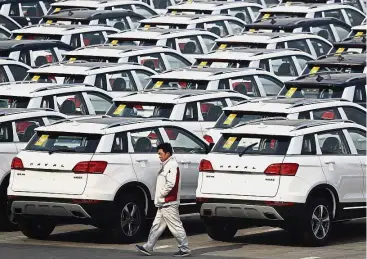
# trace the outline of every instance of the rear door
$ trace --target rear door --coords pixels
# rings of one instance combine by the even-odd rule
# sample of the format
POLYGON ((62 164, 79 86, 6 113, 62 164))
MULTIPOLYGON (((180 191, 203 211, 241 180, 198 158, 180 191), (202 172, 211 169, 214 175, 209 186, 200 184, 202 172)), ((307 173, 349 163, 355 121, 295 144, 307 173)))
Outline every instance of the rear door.
POLYGON ((2 122, 4 123, 0 123, 0 182, 1 181, 4 175, 1 174, 2 173, 7 174, 10 170, 10 165, 13 158, 18 153, 17 150, 14 140, 13 127, 11 122, 2 122))
POLYGON ((199 117, 201 126, 202 134, 203 135, 211 128, 215 125, 215 123, 222 113, 222 109, 228 106, 225 98, 221 98, 219 99, 213 99, 201 101, 199 103, 199 117))

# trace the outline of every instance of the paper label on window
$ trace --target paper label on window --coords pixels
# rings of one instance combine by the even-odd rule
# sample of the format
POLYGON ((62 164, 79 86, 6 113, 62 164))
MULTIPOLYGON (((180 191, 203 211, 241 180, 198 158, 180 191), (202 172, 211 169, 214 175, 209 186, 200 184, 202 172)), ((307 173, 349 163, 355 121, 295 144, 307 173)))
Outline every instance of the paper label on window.
POLYGON ((224 122, 223 124, 227 125, 231 125, 234 119, 236 118, 237 114, 230 114, 224 122))
POLYGON ((176 12, 175 10, 170 13, 174 15, 177 14, 177 10, 176 12))
POLYGON ((118 44, 118 40, 113 40, 112 39, 111 44, 116 45, 118 44))
POLYGON ((296 92, 297 88, 293 87, 289 89, 285 96, 290 98, 291 97, 292 97, 295 92, 296 92))
POLYGON ((116 109, 113 114, 116 115, 121 115, 126 106, 125 104, 120 104, 116 109))
POLYGON ((234 142, 236 141, 237 137, 229 137, 223 146, 223 148, 228 149, 230 149, 234 142))
POLYGON ((23 36, 21 35, 17 35, 19 36, 16 36, 15 40, 21 40, 23 36))
POLYGON ((150 25, 146 25, 145 24, 144 29, 148 30, 150 27, 150 25))
POLYGON ((218 49, 222 50, 226 48, 227 46, 227 44, 221 44, 218 49))
POLYGON ((34 75, 31 80, 34 81, 38 81, 40 77, 39 75, 34 75))
POLYGON ((202 61, 201 63, 200 61, 199 67, 203 67, 207 65, 207 61, 202 61))
POLYGON ((338 54, 344 52, 345 48, 338 48, 336 52, 338 54))
POLYGON ((309 74, 313 74, 317 73, 320 68, 321 67, 316 66, 311 69, 309 74))
POLYGON ((40 146, 44 145, 44 144, 48 139, 49 135, 42 135, 35 144, 36 146, 40 146))
POLYGON ((284 5, 289 6, 291 5, 291 2, 285 2, 287 3, 284 5))
POLYGON ((70 63, 76 60, 76 58, 75 57, 71 57, 69 60, 70 63))
POLYGON ((62 9, 59 7, 57 8, 55 8, 54 13, 58 12, 62 9))
POLYGON ((270 14, 269 13, 265 13, 267 14, 263 14, 265 15, 261 18, 266 19, 270 17, 270 14))
POLYGON ((257 30, 253 29, 250 29, 249 32, 255 32, 257 30))
POLYGON ((360 37, 364 35, 364 32, 357 32, 355 36, 356 37, 360 37))
POLYGON ((52 20, 48 20, 47 19, 46 24, 52 24, 52 20))
POLYGON ((160 88, 163 83, 163 81, 157 81, 153 87, 154 89, 159 88, 160 88))

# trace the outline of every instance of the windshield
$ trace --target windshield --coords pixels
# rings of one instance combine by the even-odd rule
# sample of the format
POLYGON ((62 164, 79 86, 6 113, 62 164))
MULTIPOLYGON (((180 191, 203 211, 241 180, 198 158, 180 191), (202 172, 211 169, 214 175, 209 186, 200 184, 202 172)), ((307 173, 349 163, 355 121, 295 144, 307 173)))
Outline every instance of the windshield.
POLYGON ((169 118, 172 112, 174 106, 173 104, 157 103, 147 103, 139 102, 129 103, 119 102, 115 102, 107 113, 107 115, 114 117, 138 117, 143 118, 158 117, 169 118))
POLYGON ((194 65, 195 66, 204 66, 216 68, 239 68, 248 67, 250 63, 250 61, 242 60, 211 60, 197 59, 197 60, 194 65))
POLYGON ((362 66, 353 66, 332 64, 322 65, 322 66, 318 64, 316 65, 312 64, 314 65, 308 65, 303 72, 303 75, 309 74, 311 71, 311 73, 322 72, 328 72, 333 71, 337 72, 350 73, 363 73, 365 66, 361 65, 362 66))
POLYGON ((175 87, 173 88, 189 89, 193 89, 206 90, 206 89, 208 85, 209 81, 195 81, 191 80, 173 79, 166 80, 164 79, 152 79, 148 84, 145 89, 151 89, 166 88, 170 88, 175 87))
POLYGON ((288 149, 290 143, 291 137, 285 136, 278 136, 256 135, 242 135, 223 134, 223 135, 215 146, 212 152, 227 153, 235 153, 239 154, 243 153, 245 149, 247 149, 244 154, 247 155, 285 155, 288 149))
POLYGON ((224 43, 226 46, 226 48, 238 47, 251 48, 266 48, 268 44, 264 43, 248 42, 216 42, 214 46, 213 46, 211 50, 215 50, 219 49, 224 43))
POLYGON ((26 150, 42 151, 55 152, 64 152, 87 153, 94 153, 96 150, 102 135, 83 134, 73 133, 69 133, 41 132, 43 133, 37 132, 30 141, 26 147, 26 150))
POLYGON ((257 20, 267 19, 271 17, 284 18, 293 18, 300 17, 302 18, 306 16, 306 13, 287 12, 286 12, 261 12, 259 16, 258 15, 257 20))
POLYGON ((215 126, 214 127, 214 128, 223 129, 230 128, 240 123, 244 123, 253 120, 255 120, 268 117, 280 117, 278 116, 286 117, 287 115, 288 114, 272 113, 251 112, 233 111, 224 111, 217 121, 215 126))
POLYGON ((27 75, 27 77, 23 80, 26 81, 36 81, 40 83, 83 83, 86 76, 82 75, 78 75, 58 74, 35 74, 31 73, 27 75))
POLYGON ((28 104, 29 104, 30 98, 26 97, 8 96, 0 96, 0 108, 27 108, 28 104))
POLYGON ((312 85, 314 86, 284 86, 279 95, 281 96, 285 96, 288 98, 307 98, 322 99, 337 98, 341 98, 343 93, 344 88, 340 87, 327 86, 321 85, 323 86, 312 85))
POLYGON ((60 35, 54 35, 38 34, 34 35, 30 34, 25 34, 21 33, 19 34, 13 34, 13 37, 17 40, 52 40, 61 40, 62 36, 60 35))

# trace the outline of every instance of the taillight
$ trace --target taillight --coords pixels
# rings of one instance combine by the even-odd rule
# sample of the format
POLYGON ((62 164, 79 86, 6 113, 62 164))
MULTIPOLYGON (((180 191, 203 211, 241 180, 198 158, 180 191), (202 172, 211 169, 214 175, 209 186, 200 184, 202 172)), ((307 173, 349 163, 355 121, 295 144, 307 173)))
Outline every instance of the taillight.
POLYGON ((214 171, 213 167, 210 161, 208 160, 202 159, 199 166, 199 171, 204 171, 209 172, 214 171))
POLYGON ((268 166, 264 172, 264 174, 269 175, 277 175, 292 176, 296 175, 299 165, 300 164, 294 163, 275 163, 277 164, 272 164, 268 166))
POLYGON ((21 159, 17 157, 14 157, 11 164, 11 169, 20 170, 24 170, 24 167, 21 159))
POLYGON ((75 166, 72 171, 75 173, 82 173, 99 174, 103 174, 106 168, 108 163, 104 161, 83 161, 85 162, 80 162, 77 164, 75 166))
POLYGON ((209 143, 214 143, 213 138, 209 135, 204 135, 203 138, 209 143))

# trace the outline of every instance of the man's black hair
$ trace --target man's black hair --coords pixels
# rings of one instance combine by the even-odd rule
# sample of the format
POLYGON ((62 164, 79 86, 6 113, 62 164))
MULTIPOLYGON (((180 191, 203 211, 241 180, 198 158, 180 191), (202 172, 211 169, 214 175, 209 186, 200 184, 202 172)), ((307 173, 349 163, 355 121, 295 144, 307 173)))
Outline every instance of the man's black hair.
POLYGON ((169 152, 172 156, 173 152, 173 150, 171 144, 169 143, 162 143, 158 145, 157 148, 157 152, 160 148, 161 149, 166 153, 169 152))

